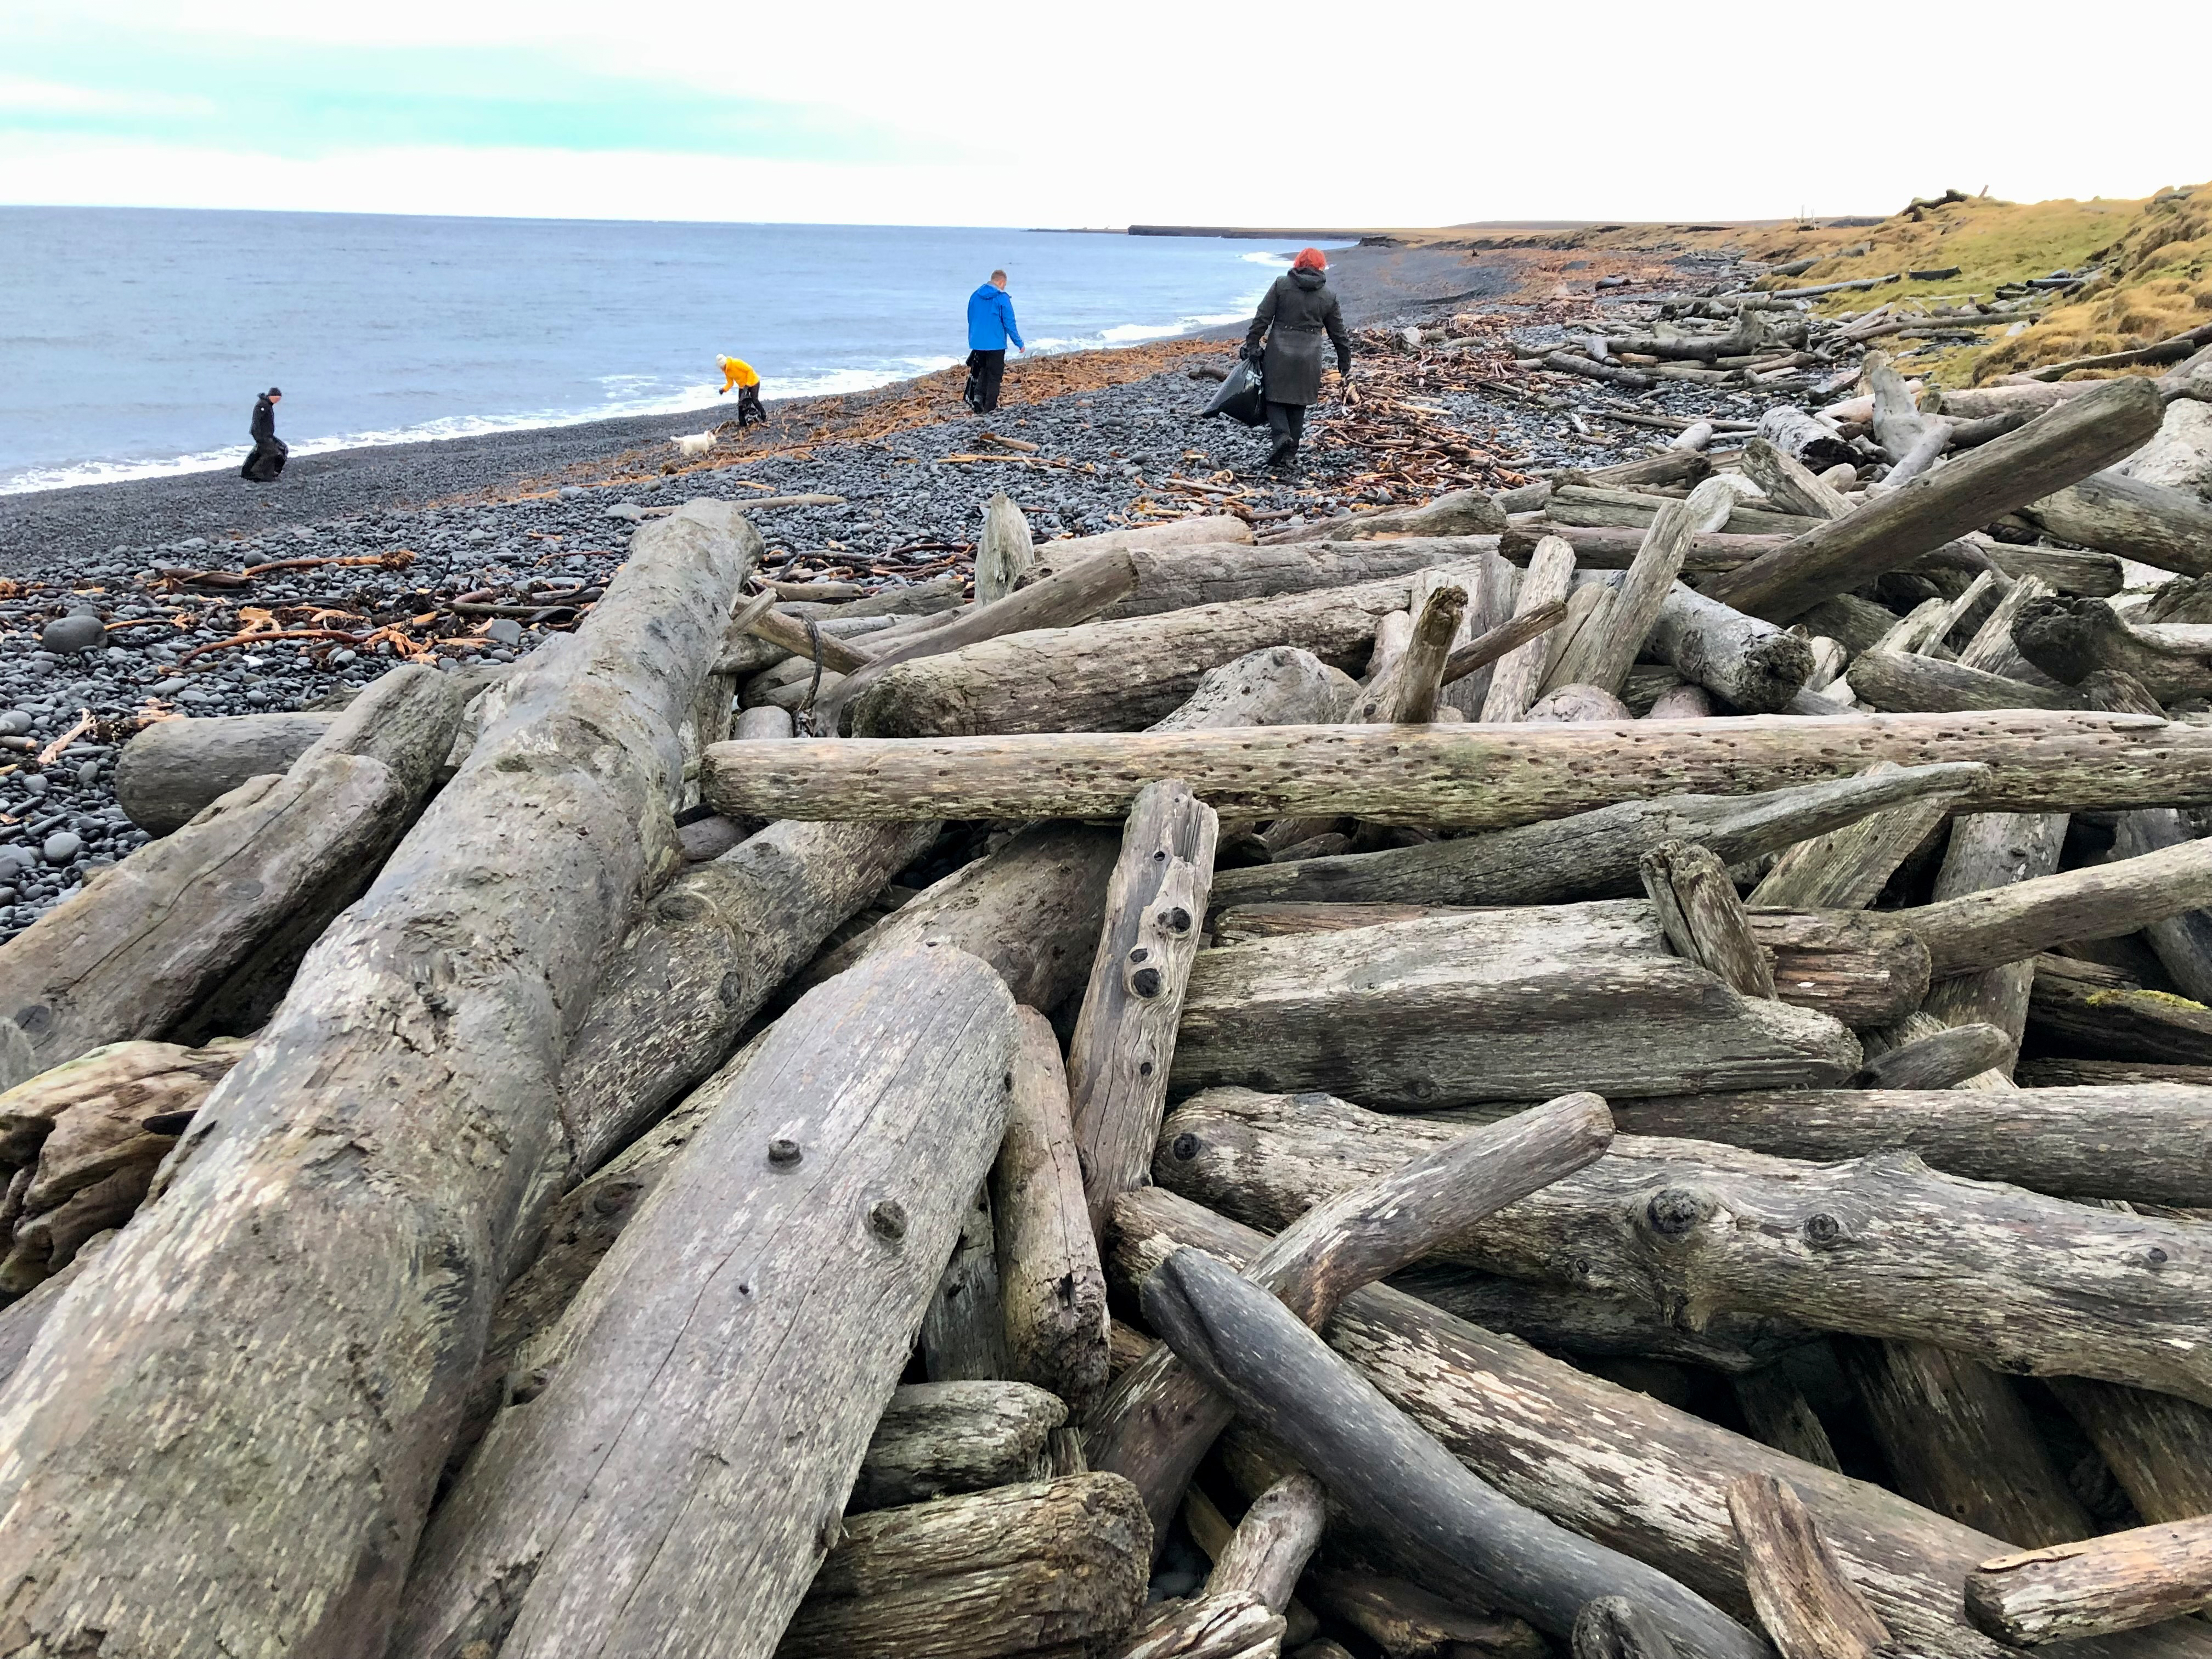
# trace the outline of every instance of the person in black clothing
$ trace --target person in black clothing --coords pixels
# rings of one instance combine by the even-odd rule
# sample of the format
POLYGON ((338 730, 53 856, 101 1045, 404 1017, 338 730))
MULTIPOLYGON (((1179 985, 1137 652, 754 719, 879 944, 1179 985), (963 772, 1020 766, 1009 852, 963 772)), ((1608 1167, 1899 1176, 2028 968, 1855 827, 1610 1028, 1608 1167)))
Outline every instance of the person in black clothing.
POLYGON ((1336 295, 1326 288, 1326 260, 1319 250, 1309 247, 1297 255, 1291 270, 1276 280, 1261 301, 1242 351, 1247 359, 1261 356, 1265 340, 1262 376, 1268 426, 1274 441, 1266 461, 1269 466, 1285 466, 1294 460, 1302 434, 1306 407, 1319 399, 1322 369, 1322 344, 1324 333, 1335 352, 1340 376, 1348 384, 1352 372, 1351 346, 1336 295))
POLYGON ((241 478, 256 483, 274 481, 284 468, 289 448, 275 434, 275 407, 282 399, 281 389, 273 386, 257 398, 249 426, 253 448, 241 468, 241 478))

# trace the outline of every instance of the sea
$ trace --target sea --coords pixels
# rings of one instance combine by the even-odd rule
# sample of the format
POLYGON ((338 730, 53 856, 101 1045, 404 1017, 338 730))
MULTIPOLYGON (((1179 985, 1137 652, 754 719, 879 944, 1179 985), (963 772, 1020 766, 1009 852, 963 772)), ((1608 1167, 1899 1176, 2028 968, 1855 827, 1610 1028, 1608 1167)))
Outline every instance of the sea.
POLYGON ((283 391, 277 429, 295 454, 717 407, 718 356, 738 356, 759 370, 768 398, 855 391, 941 368, 964 358, 966 296, 996 268, 1006 269, 1021 330, 1032 351, 1072 351, 1166 337, 1244 318, 1294 250, 1247 240, 977 228, 477 218, 198 210, 0 207, 0 494, 238 465, 255 394, 273 384, 283 391))

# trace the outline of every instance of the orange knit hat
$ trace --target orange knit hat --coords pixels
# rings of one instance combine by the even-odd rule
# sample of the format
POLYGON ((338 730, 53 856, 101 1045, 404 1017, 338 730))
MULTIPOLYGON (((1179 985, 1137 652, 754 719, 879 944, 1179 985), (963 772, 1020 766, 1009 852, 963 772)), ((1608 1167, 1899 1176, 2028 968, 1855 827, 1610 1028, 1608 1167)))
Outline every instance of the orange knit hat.
POLYGON ((1326 270, 1327 262, 1322 252, 1316 248, 1309 246, 1297 255, 1292 264, 1292 270, 1326 270))

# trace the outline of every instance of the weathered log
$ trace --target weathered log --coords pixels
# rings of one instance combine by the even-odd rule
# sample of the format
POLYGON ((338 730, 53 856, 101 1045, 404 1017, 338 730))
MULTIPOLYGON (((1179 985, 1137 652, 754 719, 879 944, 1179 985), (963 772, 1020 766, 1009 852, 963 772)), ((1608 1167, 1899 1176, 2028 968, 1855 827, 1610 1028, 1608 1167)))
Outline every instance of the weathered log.
MULTIPOLYGON (((1875 1486, 1816 1468, 1487 1331, 1384 1286, 1350 1296, 1326 1332, 1332 1342, 1475 1473, 1514 1498, 1590 1537, 1629 1552, 1741 1616, 1751 1615, 1739 1548, 1725 1509, 1726 1486, 1743 1473, 1770 1472, 1788 1481, 1808 1504, 1843 1566, 1893 1633, 1919 1653, 1995 1659, 2006 1651, 1965 1622, 1959 1586, 1996 1542, 1875 1486)), ((1266 1237, 1158 1188, 1127 1194, 1117 1203, 1109 1273, 1122 1288, 1135 1285, 1178 1245, 1194 1246, 1235 1265, 1251 1261, 1266 1237)), ((2086 1644, 2083 1656, 2212 1653, 2212 1634, 2166 1628, 2086 1644)))
POLYGON ((155 836, 166 835, 185 823, 218 797, 256 777, 284 774, 340 718, 337 712, 311 710, 214 718, 182 717, 156 721, 141 730, 119 752, 115 765, 116 799, 136 825, 155 836))
POLYGON ((2046 1044, 2075 1053, 2187 1065, 2212 1065, 2212 1008, 2166 993, 2146 991, 2118 971, 2088 962, 2045 954, 2035 958, 2027 1019, 2038 1027, 2046 1044))
POLYGON ((214 1087, 233 1068, 248 1045, 234 1039, 220 1039, 204 1049, 143 1041, 106 1045, 46 1071, 0 1096, 0 1169, 12 1176, 8 1202, 0 1208, 0 1243, 7 1246, 0 1267, 0 1296, 20 1296, 70 1265, 86 1240, 127 1221, 148 1192, 156 1170, 214 1087))
MULTIPOLYGON (((1498 540, 1500 555, 1517 562, 1527 561, 1540 539, 1550 536, 1566 542, 1584 569, 1626 570, 1641 545, 1645 526, 1589 526, 1538 521, 1512 526, 1498 540)), ((1786 543, 1787 537, 1715 532, 1692 535, 1685 560, 1684 570, 1694 574, 1735 568, 1786 543)))
POLYGON ((1424 725, 1434 720, 1443 674, 1468 605, 1468 591, 1462 586, 1438 586, 1429 594, 1414 622, 1404 655, 1382 674, 1375 675, 1345 717, 1349 722, 1424 725))
POLYGON ((568 1310, 544 1391, 503 1414, 434 1520, 416 1559, 393 1653, 459 1656, 477 1642, 498 1641, 502 1656, 686 1650, 765 1656, 822 1562, 874 1425, 890 1398, 964 1209, 999 1141, 1014 1041, 1013 1004, 996 975, 975 958, 945 949, 879 956, 814 993, 775 1028, 568 1310), (807 1401, 808 1433, 787 1432, 792 1401, 807 1401))
POLYGON ((962 1218, 957 1237, 924 1314, 914 1344, 927 1381, 933 1382, 1003 1378, 1011 1370, 1006 1336, 1006 1320, 1000 1300, 994 1223, 988 1186, 979 1186, 962 1218))
POLYGON ((598 991, 574 1038, 562 1074, 561 1111, 568 1138, 570 1182, 587 1175, 730 1054, 738 1033, 797 968, 808 961, 831 932, 868 902, 896 872, 928 848, 937 827, 786 821, 774 823, 718 859, 687 869, 653 899, 605 967, 598 991))
MULTIPOLYGON (((1854 822, 1815 836, 1802 837, 1786 848, 1747 901, 1755 907, 1859 908, 1873 902, 1899 864, 1942 822, 1953 805, 1973 789, 1974 778, 1956 774, 1951 779, 1929 778, 1930 787, 1905 802, 1856 818, 1854 822)), ((1887 761, 1876 763, 1862 775, 1868 781, 1899 775, 1902 769, 1887 761)))
POLYGON ((1309 1474, 1287 1474, 1255 1499, 1237 1528, 1213 1551, 1216 1563, 1201 1594, 1188 1599, 1156 1603, 1138 1622, 1135 1633, 1118 1650, 1118 1659, 1274 1659, 1290 1625, 1285 1614, 1301 1573, 1319 1540, 1326 1521, 1325 1492, 1309 1474))
MULTIPOLYGON (((1307 542, 1284 546, 1223 544, 1131 549, 1127 555, 1133 581, 1131 591, 1100 613, 1103 620, 1115 620, 1212 605, 1350 586, 1414 574, 1431 567, 1475 557, 1495 549, 1498 538, 1492 535, 1425 538, 1382 541, 1307 542)), ((1073 562, 1057 550, 1073 544, 1047 544, 1023 585, 1056 576, 1073 562)))
POLYGON ((1045 1478, 1049 1437, 1067 1418, 1067 1407, 1050 1393, 1024 1383, 998 1381, 958 1381, 899 1385, 876 1425, 844 1511, 848 1515, 1045 1478))
POLYGON ((1669 687, 1659 692, 1642 718, 1656 720, 1711 718, 1717 710, 1713 696, 1700 686, 1685 684, 1669 687))
POLYGON ((2130 676, 2161 702, 2212 693, 2212 665, 2203 653, 2162 647, 2130 629, 2105 600, 2054 595, 2030 602, 2014 623, 2013 638, 2021 654, 2034 665, 2069 685, 2079 684, 2097 671, 2118 671, 2130 676))
POLYGON ((1892 1150, 1910 1151, 1948 1174, 2017 1185, 2056 1196, 2087 1200, 2118 1200, 2193 1207, 2212 1205, 2212 1091, 2183 1083, 2130 1086, 2031 1087, 2002 1091, 1897 1087, 1695 1096, 1623 1102, 1615 1109, 1623 1127, 1638 1134, 1709 1139, 1774 1156, 1826 1163, 1892 1150))
POLYGON ((108 1042, 167 1037, 194 1005, 216 993, 289 923, 307 926, 312 936, 362 892, 419 812, 450 748, 465 698, 450 677, 413 667, 382 678, 335 720, 289 772, 241 783, 194 823, 133 853, 0 949, 0 1011, 27 1036, 40 1064, 52 1066, 108 1042))
POLYGON ((1131 807, 1105 898, 1103 917, 1089 980, 1069 1048, 1067 1074, 1071 1112, 1084 1172, 1085 1194, 1094 1226, 1102 1222, 1116 1193, 1143 1182, 1164 1109, 1188 975, 1203 933, 1218 830, 1216 814, 1177 783, 1148 785, 1131 807))
POLYGON ((1848 681, 1857 700, 1869 708, 1887 713, 1961 713, 2025 708, 2063 709, 2081 707, 2081 698, 2068 690, 2051 689, 1970 666, 1913 653, 1873 649, 1852 659, 1848 681))
MULTIPOLYGON (((1650 848, 1672 839, 1711 848, 1724 863, 1739 863, 1816 836, 1839 836, 1870 815, 1910 811, 1934 824, 1954 801, 1986 776, 1978 767, 1955 765, 1911 769, 1870 767, 1863 775, 1752 796, 1673 795, 1650 801, 1630 801, 1520 829, 1283 866, 1261 866, 1220 872, 1215 896, 1221 906, 1274 901, 1402 902, 1428 904, 1526 905, 1574 896, 1612 897, 1637 891, 1637 860, 1650 848)), ((1853 901, 1816 889, 1804 897, 1769 897, 1764 885, 1753 896, 1759 904, 1853 906, 1853 901)))
POLYGON ((1651 377, 1633 368, 1563 351, 1552 351, 1541 358, 1541 367, 1549 370, 1606 381, 1632 391, 1648 391, 1652 384, 1651 377))
POLYGON ((1699 532, 1717 530, 1736 495, 1725 481, 1710 479, 1698 486, 1686 501, 1662 502, 1635 559, 1606 603, 1553 664, 1546 684, 1588 684, 1617 693, 1651 630, 1681 569, 1691 536, 1699 532))
MULTIPOLYGON (((788 656, 838 675, 851 676, 872 660, 872 652, 821 629, 818 623, 785 615, 772 605, 755 601, 732 623, 788 656)), ((763 594, 759 599, 772 599, 772 594, 763 594)))
POLYGON ((1741 1373, 1731 1377, 1732 1392, 1752 1437, 1792 1456, 1828 1469, 1840 1471, 1840 1462, 1822 1423, 1798 1388, 1778 1364, 1741 1373))
POLYGON ((991 1182, 1000 1295, 1012 1376, 1050 1390, 1082 1413, 1109 1380, 1108 1310, 1097 1243, 1089 1219, 1059 1042, 1043 1016, 1027 1007, 1017 1010, 1019 1029, 1006 1127, 991 1182))
POLYGON ((1824 598, 1862 584, 2023 505, 2081 480, 2140 447, 2157 428, 2160 404, 2148 383, 2118 380, 2106 384, 1840 520, 1829 522, 1740 570, 1716 575, 1704 587, 1708 595, 1751 614, 1784 623, 1824 598))
MULTIPOLYGON (((1610 1118, 1595 1096, 1573 1093, 1493 1126, 1468 1131, 1316 1206, 1270 1243, 1248 1269, 1256 1284, 1311 1323, 1323 1323, 1348 1294, 1421 1258, 1443 1239, 1601 1155, 1611 1136, 1610 1118)), ((1125 1474, 1136 1484, 1158 1528, 1172 1517, 1194 1472, 1231 1415, 1231 1403, 1169 1351, 1162 1348, 1123 1372, 1091 1422, 1091 1452, 1097 1466, 1125 1474)))
POLYGON ((2008 1061, 2012 1053, 2012 1040, 2005 1031, 1987 1024, 1970 1024, 1946 1029, 1901 1044, 1870 1059, 1850 1085, 1856 1090, 1944 1091, 2008 1061))
POLYGON ((1781 509, 1810 518, 1829 520, 1844 517, 1858 505, 1826 483, 1795 455, 1789 453, 1764 436, 1755 436, 1744 447, 1740 461, 1741 471, 1781 509))
POLYGON ((1598 685, 1571 682, 1549 690, 1522 718, 1529 725, 1620 721, 1636 718, 1626 704, 1613 693, 1598 685))
POLYGON ((1055 558, 1078 558, 1093 554, 1144 549, 1228 544, 1252 544, 1254 531, 1246 520, 1231 514, 1196 514, 1149 525, 1123 527, 1085 537, 1063 538, 1045 544, 1055 558))
MULTIPOLYGON (((2034 684, 2057 684, 2021 654, 2012 638, 2012 629, 2022 609, 2054 592, 2051 585, 2033 576, 2016 579, 1959 654, 1959 662, 1966 666, 2034 684)), ((2155 705, 2145 712, 2163 714, 2155 705)), ((2091 701, 2087 706, 2105 707, 2091 701)))
MULTIPOLYGON (((1464 643, 1454 647, 1445 665, 1443 680, 1449 685, 1528 647, 1565 620, 1567 607, 1564 599, 1520 610, 1511 619, 1464 643)), ((1487 701, 1488 687, 1484 686, 1484 702, 1487 701)))
MULTIPOLYGON (((1204 672, 1268 646, 1288 645, 1307 649, 1334 666, 1349 668, 1366 654, 1382 617, 1407 607, 1413 578, 1410 575, 1352 586, 1072 627, 1033 628, 896 665, 853 696, 853 730, 857 736, 880 738, 961 733, 1133 729, 1164 715, 1189 696, 1204 672)), ((1480 566, 1467 561, 1440 568, 1451 579, 1474 580, 1480 566)), ((1001 603, 1013 605, 1048 591, 1041 583, 1001 603)), ((1097 561, 1085 561, 1069 574, 1078 575, 1097 561)))
POLYGON ((2087 1536, 2094 1529, 2008 1379, 1974 1360, 1924 1341, 1875 1341, 1838 1338, 1837 1348, 1867 1410, 1868 1418, 1899 1486, 1906 1497, 1992 1535, 2034 1545, 2087 1536))
POLYGON ((373 1655, 382 1648, 416 1533, 473 1371, 517 1205, 559 1133, 553 1106, 562 1043, 627 915, 677 857, 672 816, 683 787, 680 736, 758 540, 727 505, 696 501, 634 536, 628 562, 576 633, 548 641, 500 690, 501 712, 368 890, 318 942, 250 1058, 224 1080, 169 1165, 167 1188, 64 1297, 0 1401, 15 1458, 0 1473, 14 1526, 0 1535, 9 1583, 40 1586, 13 1609, 32 1638, 63 1648, 100 1640, 118 1654, 245 1650, 373 1655), (112 1310, 127 1304, 179 1311, 118 1326, 112 1310), (193 1425, 182 1439, 147 1433, 153 1422, 193 1425))
POLYGON ((2187 492, 2106 470, 2024 506, 2024 514, 2055 538, 2192 577, 2212 573, 2212 506, 2187 492))
POLYGON ((1075 1659, 1098 1652, 1126 1631, 1143 1601, 1151 1540, 1145 1516, 1127 1484, 1113 1475, 1093 1474, 992 1490, 855 1516, 847 1522, 778 1643, 774 1623, 714 1653, 774 1653, 780 1659, 991 1659, 1031 1654, 1037 1659, 1075 1659))
POLYGON ((1358 694, 1356 684, 1340 670, 1326 665, 1310 653, 1292 647, 1278 646, 1255 652, 1206 672, 1185 703, 1147 729, 1157 731, 1198 730, 1210 727, 1328 723, 1340 718, 1347 703, 1358 694))
POLYGON ((1370 509, 1269 532, 1263 539, 1267 545, 1379 537, 1438 537, 1499 533, 1505 528, 1504 516, 1487 494, 1474 489, 1446 493, 1419 507, 1370 509))
POLYGON ((824 728, 834 731, 854 702, 901 664, 963 649, 1012 633, 1065 629, 1087 621, 1134 590, 1135 574, 1127 552, 1110 551, 1072 562, 1053 577, 1008 594, 991 605, 972 606, 945 618, 933 618, 876 646, 865 665, 850 673, 823 697, 820 710, 824 728))
MULTIPOLYGON (((1534 701, 1547 673, 1556 636, 1547 636, 1521 646, 1498 663, 1478 717, 1485 722, 1518 721, 1534 701)), ((1546 536, 1534 545, 1518 592, 1516 619, 1538 613, 1567 599, 1577 561, 1572 549, 1558 538, 1546 536)))
POLYGON ((1644 645, 1644 650, 1745 713, 1771 713, 1786 708, 1812 677, 1814 655, 1807 641, 1763 620, 1746 615, 1678 583, 1668 592, 1644 645))
POLYGON ((1980 1565, 1965 1581, 1966 1606, 1974 1622, 1999 1640, 2031 1646, 2130 1630, 2200 1610, 2212 1601, 2212 1516, 2198 1516, 1998 1558, 1980 1565))
POLYGON ((1642 854, 1638 872, 1668 942, 1675 953, 1705 968, 1741 996, 1770 999, 1775 997, 1775 963, 1753 938, 1749 916, 1723 862, 1711 849, 1677 840, 1666 842, 1642 854))
POLYGON ((975 561, 975 603, 980 608, 1004 598, 1021 584, 1021 577, 1036 560, 1030 531, 1022 512, 1003 491, 994 493, 985 507, 983 527, 977 541, 975 561))
POLYGON ((1626 1589, 1661 1623, 1679 1650, 1711 1658, 1756 1659, 1764 1645, 1718 1609, 1639 1561, 1587 1540, 1504 1496, 1466 1469, 1267 1292, 1201 1250, 1176 1250, 1145 1279, 1142 1297, 1146 1318, 1185 1362, 1250 1420, 1278 1438, 1368 1528, 1402 1551, 1427 1559, 1446 1592, 1488 1595, 1556 1635, 1569 1632, 1582 1606, 1603 1592, 1626 1589), (1480 1578, 1465 1564, 1480 1561, 1480 1578))
POLYGON ((2172 1395, 2085 1378, 2052 1377, 2046 1382, 2058 1401, 2087 1435, 2143 1520, 2154 1522, 2182 1521, 2212 1512, 2212 1410, 2172 1395))
MULTIPOLYGON (((1657 511, 1673 496, 1645 491, 1571 484, 1555 490, 1545 511, 1555 524, 1580 526, 1647 529, 1656 520, 1657 511)), ((1818 522, 1797 515, 1748 505, 1730 491, 1727 516, 1698 533, 1736 537, 1796 536, 1818 522)))
POLYGON ((2051 947, 2072 941, 2118 937, 2183 911, 2212 904, 2212 842, 2187 840, 2156 851, 1973 892, 1897 913, 1894 918, 1928 944, 1933 975, 1939 978, 2025 960, 2051 947))
POLYGON ((1747 793, 1850 775, 1883 758, 1915 765, 1972 760, 1990 768, 1972 803, 1978 810, 2026 812, 2212 804, 2212 728, 2084 712, 2021 711, 1980 714, 1879 715, 1846 722, 1811 722, 1786 716, 1547 727, 1467 724, 1414 729, 1344 726, 1153 733, 1066 732, 1006 737, 893 741, 800 741, 738 752, 718 744, 706 757, 706 787, 716 809, 732 815, 885 819, 1121 816, 1146 781, 1176 776, 1225 816, 1260 817, 1352 814, 1378 822, 1474 829, 1532 823, 1626 799, 1723 790, 1747 793))
POLYGON ((1858 1045, 1842 1025, 1820 1013, 1740 996, 1697 965, 1668 955, 1650 905, 1628 902, 1450 914, 1331 933, 1275 939, 1203 953, 1192 972, 1170 1084, 1179 1091, 1225 1084, 1276 1088, 1342 1090, 1376 1103, 1417 1110, 1477 1101, 1539 1099, 1579 1086, 1632 1095, 1686 1092, 1698 1087, 1815 1086, 1840 1082, 1859 1068, 1858 1045))
MULTIPOLYGON (((2199 1224, 2125 1214, 1934 1173, 1910 1154, 1878 1155, 1820 1167, 1703 1142, 1618 1136, 1607 1157, 1494 1216, 1436 1251, 1433 1257, 1521 1279, 1601 1288, 1662 1310, 1734 1310, 1784 1315, 1827 1329, 1931 1343, 2014 1372, 2100 1376, 2206 1401, 2212 1396, 2212 1359, 2169 1341, 2197 1319, 2199 1224), (2104 1264, 2130 1263, 2124 1279, 2104 1264)), ((1279 1222, 1455 1133, 1457 1126, 1376 1114, 1316 1092, 1283 1097, 1219 1088, 1194 1097, 1169 1115, 1153 1173, 1160 1184, 1263 1225, 1279 1222)))
POLYGON ((1729 1486, 1728 1506, 1745 1559, 1747 1589, 1766 1632, 1784 1659, 1871 1659, 1891 1644, 1891 1634, 1844 1572, 1805 1504, 1793 1489, 1770 1474, 1742 1475, 1729 1486))
MULTIPOLYGON (((1465 1607, 1407 1579, 1321 1560, 1310 1568, 1301 1587, 1305 1596, 1333 1622, 1363 1634, 1389 1659, 1471 1659, 1478 1654, 1494 1659, 1544 1659, 1550 1650, 1542 1636, 1522 1619, 1491 1610, 1486 1601, 1480 1609, 1465 1607)), ((1232 1446, 1243 1436, 1232 1434, 1232 1446)))

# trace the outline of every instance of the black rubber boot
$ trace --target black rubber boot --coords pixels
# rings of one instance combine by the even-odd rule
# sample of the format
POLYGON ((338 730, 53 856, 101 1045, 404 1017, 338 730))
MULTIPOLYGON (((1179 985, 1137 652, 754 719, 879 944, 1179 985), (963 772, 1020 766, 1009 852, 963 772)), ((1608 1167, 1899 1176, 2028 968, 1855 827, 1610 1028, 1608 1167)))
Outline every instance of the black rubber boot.
POLYGON ((1277 439, 1267 455, 1265 465, 1271 468, 1286 468, 1293 464, 1298 446, 1297 437, 1286 435, 1277 439))

